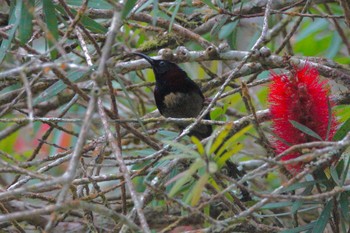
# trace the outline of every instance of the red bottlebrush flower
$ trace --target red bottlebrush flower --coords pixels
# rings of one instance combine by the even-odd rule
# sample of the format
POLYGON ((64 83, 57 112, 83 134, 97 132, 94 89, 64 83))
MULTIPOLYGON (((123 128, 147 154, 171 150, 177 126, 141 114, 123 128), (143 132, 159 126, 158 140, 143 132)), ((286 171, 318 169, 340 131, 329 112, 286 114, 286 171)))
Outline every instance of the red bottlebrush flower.
MULTIPOLYGON (((291 124, 290 120, 295 121, 309 128, 318 134, 325 141, 333 139, 337 126, 337 122, 334 115, 329 113, 329 106, 328 108, 330 90, 327 80, 321 81, 317 70, 306 63, 302 69, 295 68, 291 73, 290 78, 285 74, 272 74, 272 82, 270 86, 270 92, 268 98, 270 105, 270 110, 273 126, 273 132, 278 136, 273 143, 277 154, 281 153, 293 145, 315 141, 319 140, 307 134, 296 128, 291 124), (327 130, 329 122, 331 126, 327 136, 327 130)), ((295 175, 303 169, 304 162, 298 162, 300 163, 289 164, 284 167, 292 174, 295 175)), ((300 153, 294 152, 281 158, 283 162, 300 156, 300 153)))

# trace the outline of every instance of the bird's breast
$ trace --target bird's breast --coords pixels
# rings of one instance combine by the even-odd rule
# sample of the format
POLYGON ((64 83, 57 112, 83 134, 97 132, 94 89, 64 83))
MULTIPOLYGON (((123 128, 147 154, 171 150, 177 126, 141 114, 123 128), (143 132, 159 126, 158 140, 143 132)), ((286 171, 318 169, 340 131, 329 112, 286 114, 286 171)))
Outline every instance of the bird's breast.
POLYGON ((182 102, 185 98, 186 100, 186 94, 178 92, 176 93, 172 92, 167 95, 164 96, 164 98, 163 102, 167 108, 171 108, 175 107, 180 104, 181 104, 181 100, 182 102))
POLYGON ((163 101, 164 107, 162 110, 162 114, 166 117, 182 118, 191 117, 197 117, 201 110, 202 110, 203 106, 204 99, 198 93, 192 92, 187 93, 177 92, 170 92, 170 93, 164 96, 163 101))

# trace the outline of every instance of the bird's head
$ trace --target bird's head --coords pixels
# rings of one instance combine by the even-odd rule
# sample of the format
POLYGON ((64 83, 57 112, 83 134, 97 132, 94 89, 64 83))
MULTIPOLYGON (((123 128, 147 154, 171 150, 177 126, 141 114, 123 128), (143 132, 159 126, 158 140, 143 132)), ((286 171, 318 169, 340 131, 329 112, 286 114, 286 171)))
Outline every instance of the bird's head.
POLYGON ((182 76, 187 78, 187 74, 176 64, 166 60, 159 60, 153 59, 150 57, 144 54, 136 52, 132 53, 143 58, 148 61, 151 65, 155 75, 157 81, 163 81, 165 79, 169 79, 176 76, 177 78, 182 76))

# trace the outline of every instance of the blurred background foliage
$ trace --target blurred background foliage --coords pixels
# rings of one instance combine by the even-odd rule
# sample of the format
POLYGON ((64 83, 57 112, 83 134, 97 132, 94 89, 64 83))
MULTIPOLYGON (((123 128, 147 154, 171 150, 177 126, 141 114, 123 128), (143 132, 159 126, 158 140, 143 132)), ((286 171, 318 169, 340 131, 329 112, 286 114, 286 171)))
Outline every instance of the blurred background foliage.
MULTIPOLYGON (((254 84, 249 89, 249 94, 256 112, 268 109, 267 97, 270 72, 288 72, 289 67, 287 63, 277 69, 275 64, 264 63, 262 70, 249 69, 241 76, 232 80, 225 89, 224 94, 211 110, 211 119, 222 123, 213 124, 217 135, 201 142, 187 136, 178 141, 174 141, 179 132, 173 125, 159 116, 153 99, 154 77, 152 70, 132 62, 139 59, 129 55, 133 50, 156 56, 161 49, 170 48, 176 53, 178 46, 185 46, 188 51, 205 51, 202 40, 219 48, 219 52, 235 51, 249 51, 261 34, 266 1, 189 1, 171 1, 145 0, 133 1, 93 0, 86 1, 78 0, 55 1, 45 0, 2 0, 0 11, 0 160, 27 170, 48 175, 52 180, 65 172, 85 115, 88 102, 82 97, 91 93, 91 74, 97 69, 112 21, 113 12, 119 12, 121 26, 115 37, 115 42, 109 49, 111 53, 107 63, 108 69, 102 91, 104 106, 112 110, 111 93, 115 96, 120 118, 109 121, 110 126, 114 131, 119 122, 127 123, 158 146, 152 146, 144 139, 121 125, 121 140, 123 157, 131 172, 135 187, 141 196, 150 191, 144 210, 152 232, 179 232, 200 229, 204 232, 262 232, 349 232, 349 211, 348 176, 349 160, 347 151, 343 152, 338 167, 331 167, 328 178, 307 175, 301 180, 288 183, 291 177, 283 173, 283 168, 268 167, 256 174, 254 169, 262 168, 266 159, 274 156, 261 146, 261 139, 251 121, 247 119, 250 114, 240 92, 241 83, 254 84), (272 192, 286 196, 282 198, 270 197, 261 207, 253 207, 272 192), (335 186, 343 187, 344 191, 317 198, 318 194, 331 191, 335 186), (317 195, 312 200, 287 198, 294 195, 302 196, 317 195), (156 152, 166 144, 172 148, 159 156, 156 152), (221 151, 214 153, 229 135, 229 139, 221 151), (255 208, 247 215, 240 215, 251 207, 255 208), (196 40, 189 35, 190 31, 198 36, 196 40), (107 84, 107 79, 111 79, 112 89, 107 84), (246 174, 246 180, 236 184, 246 174), (151 186, 158 176, 157 186, 151 186)), ((350 34, 345 15, 346 8, 337 1, 324 0, 312 1, 274 0, 269 20, 269 38, 264 45, 275 55, 319 62, 333 69, 349 72, 350 34), (293 32, 283 48, 279 49, 289 32, 293 32)), ((105 138, 97 110, 90 128, 72 193, 72 198, 102 205, 119 213, 127 214, 132 212, 133 204, 128 192, 123 191, 124 183, 117 163, 111 154, 112 150, 105 138)), ((230 59, 200 59, 196 62, 177 59, 176 61, 203 90, 208 102, 213 98, 228 75, 239 63, 239 57, 230 59)), ((120 229, 122 225, 91 211, 92 218, 84 218, 82 209, 66 212, 55 227, 69 231, 113 232, 120 229)), ((6 200, 12 208, 1 207, 2 214, 32 210, 55 203, 59 188, 52 186, 46 190, 34 191, 34 196, 18 195, 15 200, 27 203, 23 209, 6 200)), ((43 182, 37 177, 32 177, 2 163, 0 170, 0 193, 11 187, 19 188, 43 182)), ((49 213, 39 223, 24 218, 15 223, 10 221, 0 222, 0 226, 8 230, 21 229, 29 232, 46 226, 49 213)), ((349 102, 343 101, 334 108, 341 124, 350 118, 349 102)), ((347 87, 331 80, 333 98, 347 97, 347 87)), ((272 138, 268 116, 262 113, 260 126, 267 138, 272 138)), ((252 67, 261 61, 252 59, 248 62, 252 67)), ((343 125, 343 131, 348 132, 348 123, 343 125)), ((131 221, 139 222, 131 217, 131 221)))

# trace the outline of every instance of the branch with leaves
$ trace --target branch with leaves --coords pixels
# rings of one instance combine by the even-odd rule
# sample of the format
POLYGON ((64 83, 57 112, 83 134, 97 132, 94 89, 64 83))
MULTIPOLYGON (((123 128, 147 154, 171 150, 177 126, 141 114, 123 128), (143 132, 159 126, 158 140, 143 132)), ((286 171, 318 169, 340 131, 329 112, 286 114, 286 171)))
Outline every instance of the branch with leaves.
POLYGON ((231 1, 131 1, 117 2, 108 0, 70 1, 17 1, 5 1, 0 9, 0 227, 6 231, 31 231, 35 228, 49 232, 60 230, 122 232, 183 232, 187 231, 254 232, 349 232, 349 160, 348 156, 350 119, 349 97, 350 77, 349 5, 345 0, 231 1), (148 62, 131 56, 131 52, 142 52, 157 60, 162 59, 178 64, 200 88, 205 97, 202 112, 194 118, 166 118, 157 110, 153 94, 156 83, 148 62), (211 136, 202 140, 188 136, 199 124, 212 126, 214 130, 211 136), (210 113, 210 120, 202 119, 210 113), (179 130, 178 125, 188 126, 179 130))

